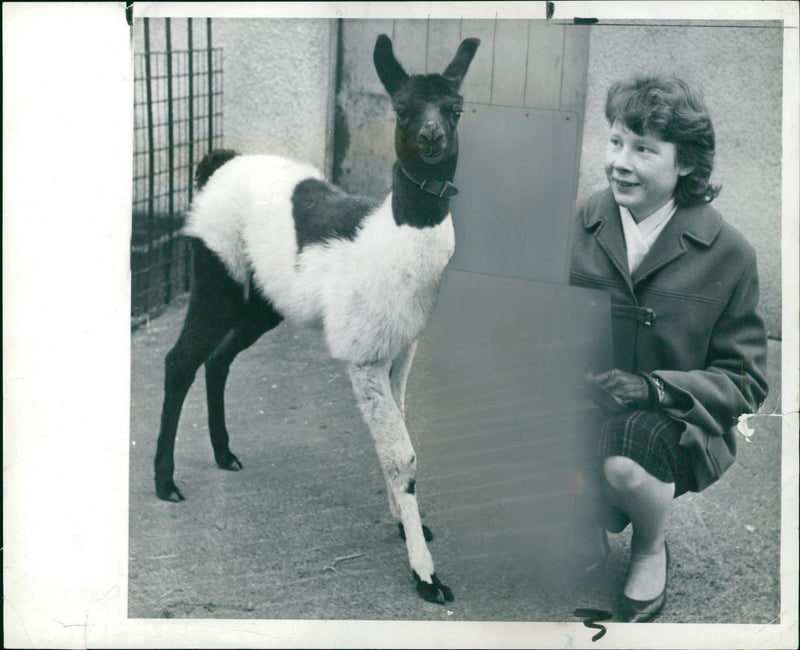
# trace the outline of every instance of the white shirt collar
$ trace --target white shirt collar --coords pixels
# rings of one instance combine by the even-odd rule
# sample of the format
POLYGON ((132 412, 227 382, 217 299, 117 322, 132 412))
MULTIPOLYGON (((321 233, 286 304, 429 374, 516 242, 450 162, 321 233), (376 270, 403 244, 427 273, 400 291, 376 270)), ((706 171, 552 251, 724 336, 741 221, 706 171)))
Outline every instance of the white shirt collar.
MULTIPOLYGON (((674 199, 670 199, 666 204, 638 223, 637 227, 645 238, 651 233, 657 229, 664 226, 671 218, 676 210, 674 199)), ((633 218, 628 209, 621 206, 620 211, 625 210, 632 219, 633 218)))
POLYGON ((652 214, 637 224, 627 208, 619 206, 627 252, 629 272, 634 273, 655 242, 662 231, 677 210, 674 200, 670 199, 667 203, 652 214))

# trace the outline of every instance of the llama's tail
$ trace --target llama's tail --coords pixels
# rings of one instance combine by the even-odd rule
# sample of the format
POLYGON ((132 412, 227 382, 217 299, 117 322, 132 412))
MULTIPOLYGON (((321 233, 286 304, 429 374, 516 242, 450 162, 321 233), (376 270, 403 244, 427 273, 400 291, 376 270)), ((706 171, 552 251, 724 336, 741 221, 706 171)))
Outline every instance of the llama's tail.
POLYGON ((201 189, 216 170, 235 157, 239 155, 238 152, 227 149, 215 149, 206 154, 196 167, 195 178, 198 189, 201 189))

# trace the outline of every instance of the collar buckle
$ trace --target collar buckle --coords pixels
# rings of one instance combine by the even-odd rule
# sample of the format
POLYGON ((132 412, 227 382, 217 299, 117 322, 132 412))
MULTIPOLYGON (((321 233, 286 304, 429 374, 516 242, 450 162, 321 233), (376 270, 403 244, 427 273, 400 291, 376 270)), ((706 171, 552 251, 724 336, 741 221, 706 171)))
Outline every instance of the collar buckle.
POLYGON ((407 178, 421 190, 436 196, 441 199, 450 197, 459 194, 458 189, 449 181, 440 181, 428 179, 418 180, 413 176, 400 164, 400 169, 407 178))
POLYGON ((441 198, 457 195, 459 192, 457 188, 449 181, 444 181, 442 188, 438 195, 440 199, 441 198))

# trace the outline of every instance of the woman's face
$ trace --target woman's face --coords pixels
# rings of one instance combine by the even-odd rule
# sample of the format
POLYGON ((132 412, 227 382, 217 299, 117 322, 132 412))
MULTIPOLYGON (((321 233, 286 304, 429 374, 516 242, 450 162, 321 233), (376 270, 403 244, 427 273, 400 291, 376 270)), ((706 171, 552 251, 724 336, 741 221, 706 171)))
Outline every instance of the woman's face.
POLYGON ((621 206, 627 207, 637 222, 647 217, 667 203, 673 195, 679 178, 691 172, 691 168, 687 168, 677 165, 676 145, 651 135, 638 135, 616 120, 611 126, 605 158, 605 171, 616 201, 621 206))

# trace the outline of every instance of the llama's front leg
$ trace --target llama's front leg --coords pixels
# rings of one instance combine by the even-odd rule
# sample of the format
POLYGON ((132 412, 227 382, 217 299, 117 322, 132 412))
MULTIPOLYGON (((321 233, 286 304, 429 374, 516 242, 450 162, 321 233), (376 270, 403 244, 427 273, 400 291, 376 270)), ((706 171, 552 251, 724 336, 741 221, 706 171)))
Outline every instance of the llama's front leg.
MULTIPOLYGON (((404 541, 406 540, 405 531, 400 512, 400 510, 395 500, 393 491, 391 481, 388 477, 386 477, 387 492, 390 510, 393 517, 397 520, 400 537, 404 541)), ((431 541, 433 538, 433 533, 427 526, 422 525, 423 534, 425 541, 431 541)))
POLYGON ((390 505, 399 513, 411 567, 416 580, 418 593, 428 601, 442 604, 453 599, 452 591, 440 582, 435 574, 433 561, 427 546, 419 513, 415 491, 416 467, 416 457, 405 425, 391 388, 389 374, 389 362, 377 364, 350 365, 349 372, 357 402, 374 441, 389 492, 390 505))
MULTIPOLYGON (((392 362, 390 368, 390 384, 392 393, 402 416, 405 421, 405 397, 407 380, 415 353, 417 346, 417 341, 415 340, 405 348, 401 352, 392 362)), ((399 522, 400 518, 391 490, 388 490, 391 511, 399 522)), ((422 525, 425 541, 432 541, 433 535, 429 528, 422 525)), ((405 534, 403 524, 399 523, 400 536, 405 540, 405 534)))
POLYGON ((405 396, 407 380, 415 353, 417 345, 417 341, 415 340, 405 348, 401 352, 392 362, 390 370, 390 377, 392 393, 398 406, 402 417, 405 418, 405 396))

